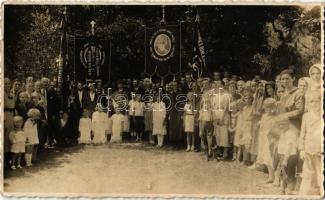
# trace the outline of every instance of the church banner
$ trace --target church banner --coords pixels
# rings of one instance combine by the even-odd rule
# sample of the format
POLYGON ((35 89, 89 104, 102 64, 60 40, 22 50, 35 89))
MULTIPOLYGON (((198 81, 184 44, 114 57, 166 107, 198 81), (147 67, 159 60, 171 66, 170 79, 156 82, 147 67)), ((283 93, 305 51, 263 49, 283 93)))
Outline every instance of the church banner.
POLYGON ((180 51, 181 45, 181 29, 180 25, 164 25, 166 26, 161 26, 150 28, 146 28, 145 39, 145 50, 146 54, 145 63, 145 73, 152 75, 156 74, 160 76, 164 76, 168 74, 178 74, 181 70, 181 55, 180 51))
POLYGON ((103 83, 107 83, 110 79, 110 55, 111 47, 110 40, 93 37, 86 38, 75 38, 75 71, 74 69, 75 76, 75 80, 85 82, 91 82, 95 81, 102 80, 103 83))

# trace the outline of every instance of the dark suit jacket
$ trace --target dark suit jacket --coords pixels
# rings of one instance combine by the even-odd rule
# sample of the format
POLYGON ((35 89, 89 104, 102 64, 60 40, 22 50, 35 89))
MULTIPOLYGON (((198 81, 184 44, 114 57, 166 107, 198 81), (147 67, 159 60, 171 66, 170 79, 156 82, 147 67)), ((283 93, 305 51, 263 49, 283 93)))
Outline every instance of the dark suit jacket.
POLYGON ((26 102, 26 105, 24 105, 21 103, 17 105, 15 109, 16 110, 16 114, 19 116, 23 117, 23 121, 25 122, 28 118, 27 114, 29 107, 29 106, 26 102))
POLYGON ((59 116, 59 112, 61 107, 61 104, 59 96, 57 92, 53 89, 49 89, 48 91, 47 89, 47 112, 48 118, 50 118, 54 116, 57 117, 59 116))
POLYGON ((81 110, 84 108, 87 103, 86 98, 87 100, 87 93, 84 89, 82 92, 82 97, 80 102, 79 98, 79 94, 77 89, 75 92, 74 90, 75 102, 79 107, 81 110))
POLYGON ((85 102, 83 106, 85 108, 89 111, 90 116, 92 116, 92 115, 95 110, 96 106, 98 102, 98 97, 99 97, 98 93, 95 93, 95 96, 92 102, 91 99, 90 94, 88 91, 85 95, 85 102))

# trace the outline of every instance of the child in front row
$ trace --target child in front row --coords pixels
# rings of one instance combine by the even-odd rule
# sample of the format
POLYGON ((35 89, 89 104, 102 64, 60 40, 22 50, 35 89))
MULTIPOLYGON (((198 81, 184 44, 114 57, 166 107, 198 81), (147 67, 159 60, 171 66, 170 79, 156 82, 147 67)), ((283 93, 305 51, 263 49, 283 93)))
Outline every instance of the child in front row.
POLYGON ((167 133, 166 126, 166 108, 164 102, 160 99, 159 95, 155 95, 153 98, 153 102, 154 102, 152 106, 153 114, 153 128, 152 135, 156 135, 158 143, 157 146, 159 148, 163 146, 164 137, 167 133))
POLYGON ((25 150, 26 136, 22 129, 23 122, 23 118, 20 116, 16 116, 13 118, 14 124, 14 130, 10 132, 9 137, 9 139, 11 143, 11 148, 10 150, 12 154, 13 152, 13 157, 11 163, 11 169, 14 170, 16 169, 16 165, 17 163, 17 168, 22 168, 21 165, 21 158, 23 153, 25 153, 25 150))
POLYGON ((323 144, 323 132, 324 122, 322 116, 322 100, 320 91, 316 91, 307 93, 308 97, 308 112, 303 115, 302 124, 299 141, 300 156, 304 161, 302 172, 302 181, 300 186, 299 195, 323 195, 322 188, 323 184, 322 179, 322 170, 323 144))
POLYGON ((194 135, 194 116, 193 97, 193 92, 189 92, 187 95, 187 102, 184 106, 184 115, 183 119, 184 127, 184 132, 186 133, 187 137, 187 147, 186 151, 188 152, 190 151, 194 151, 195 138, 194 135))
POLYGON ((115 114, 113 114, 110 120, 111 120, 111 126, 112 134, 110 142, 122 142, 122 134, 124 129, 123 128, 125 121, 124 123, 125 118, 123 114, 122 114, 120 109, 116 107, 115 114))
POLYGON ((103 144, 107 142, 107 135, 111 133, 109 133, 110 127, 110 123, 108 115, 104 112, 103 111, 103 105, 100 103, 98 103, 95 111, 92 116, 92 130, 93 136, 92 143, 95 144, 103 144))
POLYGON ((87 109, 84 109, 82 114, 82 118, 80 118, 79 125, 79 134, 78 143, 81 144, 90 144, 91 142, 91 138, 92 124, 91 120, 89 116, 89 113, 87 109))
POLYGON ((136 141, 141 141, 143 131, 144 123, 144 104, 145 103, 141 102, 141 94, 135 94, 135 99, 130 100, 129 105, 130 109, 129 112, 131 124, 131 136, 136 136, 136 141))
POLYGON ((298 129, 293 126, 288 119, 282 119, 275 122, 281 131, 280 138, 279 137, 278 147, 279 163, 278 170, 280 170, 280 174, 281 190, 282 194, 291 194, 294 188, 296 171, 297 159, 297 147, 298 133, 299 133, 298 129))

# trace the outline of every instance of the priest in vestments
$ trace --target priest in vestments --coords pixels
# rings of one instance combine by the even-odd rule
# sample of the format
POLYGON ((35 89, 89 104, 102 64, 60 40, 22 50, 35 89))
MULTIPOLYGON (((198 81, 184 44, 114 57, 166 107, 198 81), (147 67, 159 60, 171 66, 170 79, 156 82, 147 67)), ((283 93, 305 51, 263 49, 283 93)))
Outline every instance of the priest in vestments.
POLYGON ((179 142, 184 140, 183 123, 182 117, 183 113, 183 109, 186 102, 186 94, 181 94, 183 93, 179 90, 178 83, 174 81, 170 84, 171 88, 171 93, 170 91, 169 95, 171 102, 171 106, 168 110, 169 120, 169 141, 172 142, 179 142))

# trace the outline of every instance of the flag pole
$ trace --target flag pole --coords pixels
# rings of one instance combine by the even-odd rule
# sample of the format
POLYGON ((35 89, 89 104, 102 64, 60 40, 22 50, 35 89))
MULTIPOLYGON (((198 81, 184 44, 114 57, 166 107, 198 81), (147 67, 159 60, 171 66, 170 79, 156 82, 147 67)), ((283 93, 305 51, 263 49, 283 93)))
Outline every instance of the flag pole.
POLYGON ((57 59, 58 67, 58 87, 62 88, 63 78, 63 65, 65 64, 64 62, 65 58, 64 60, 63 50, 64 40, 66 32, 66 27, 65 29, 66 23, 66 17, 67 7, 65 6, 64 8, 62 21, 61 22, 61 32, 60 47, 59 58, 57 59))

